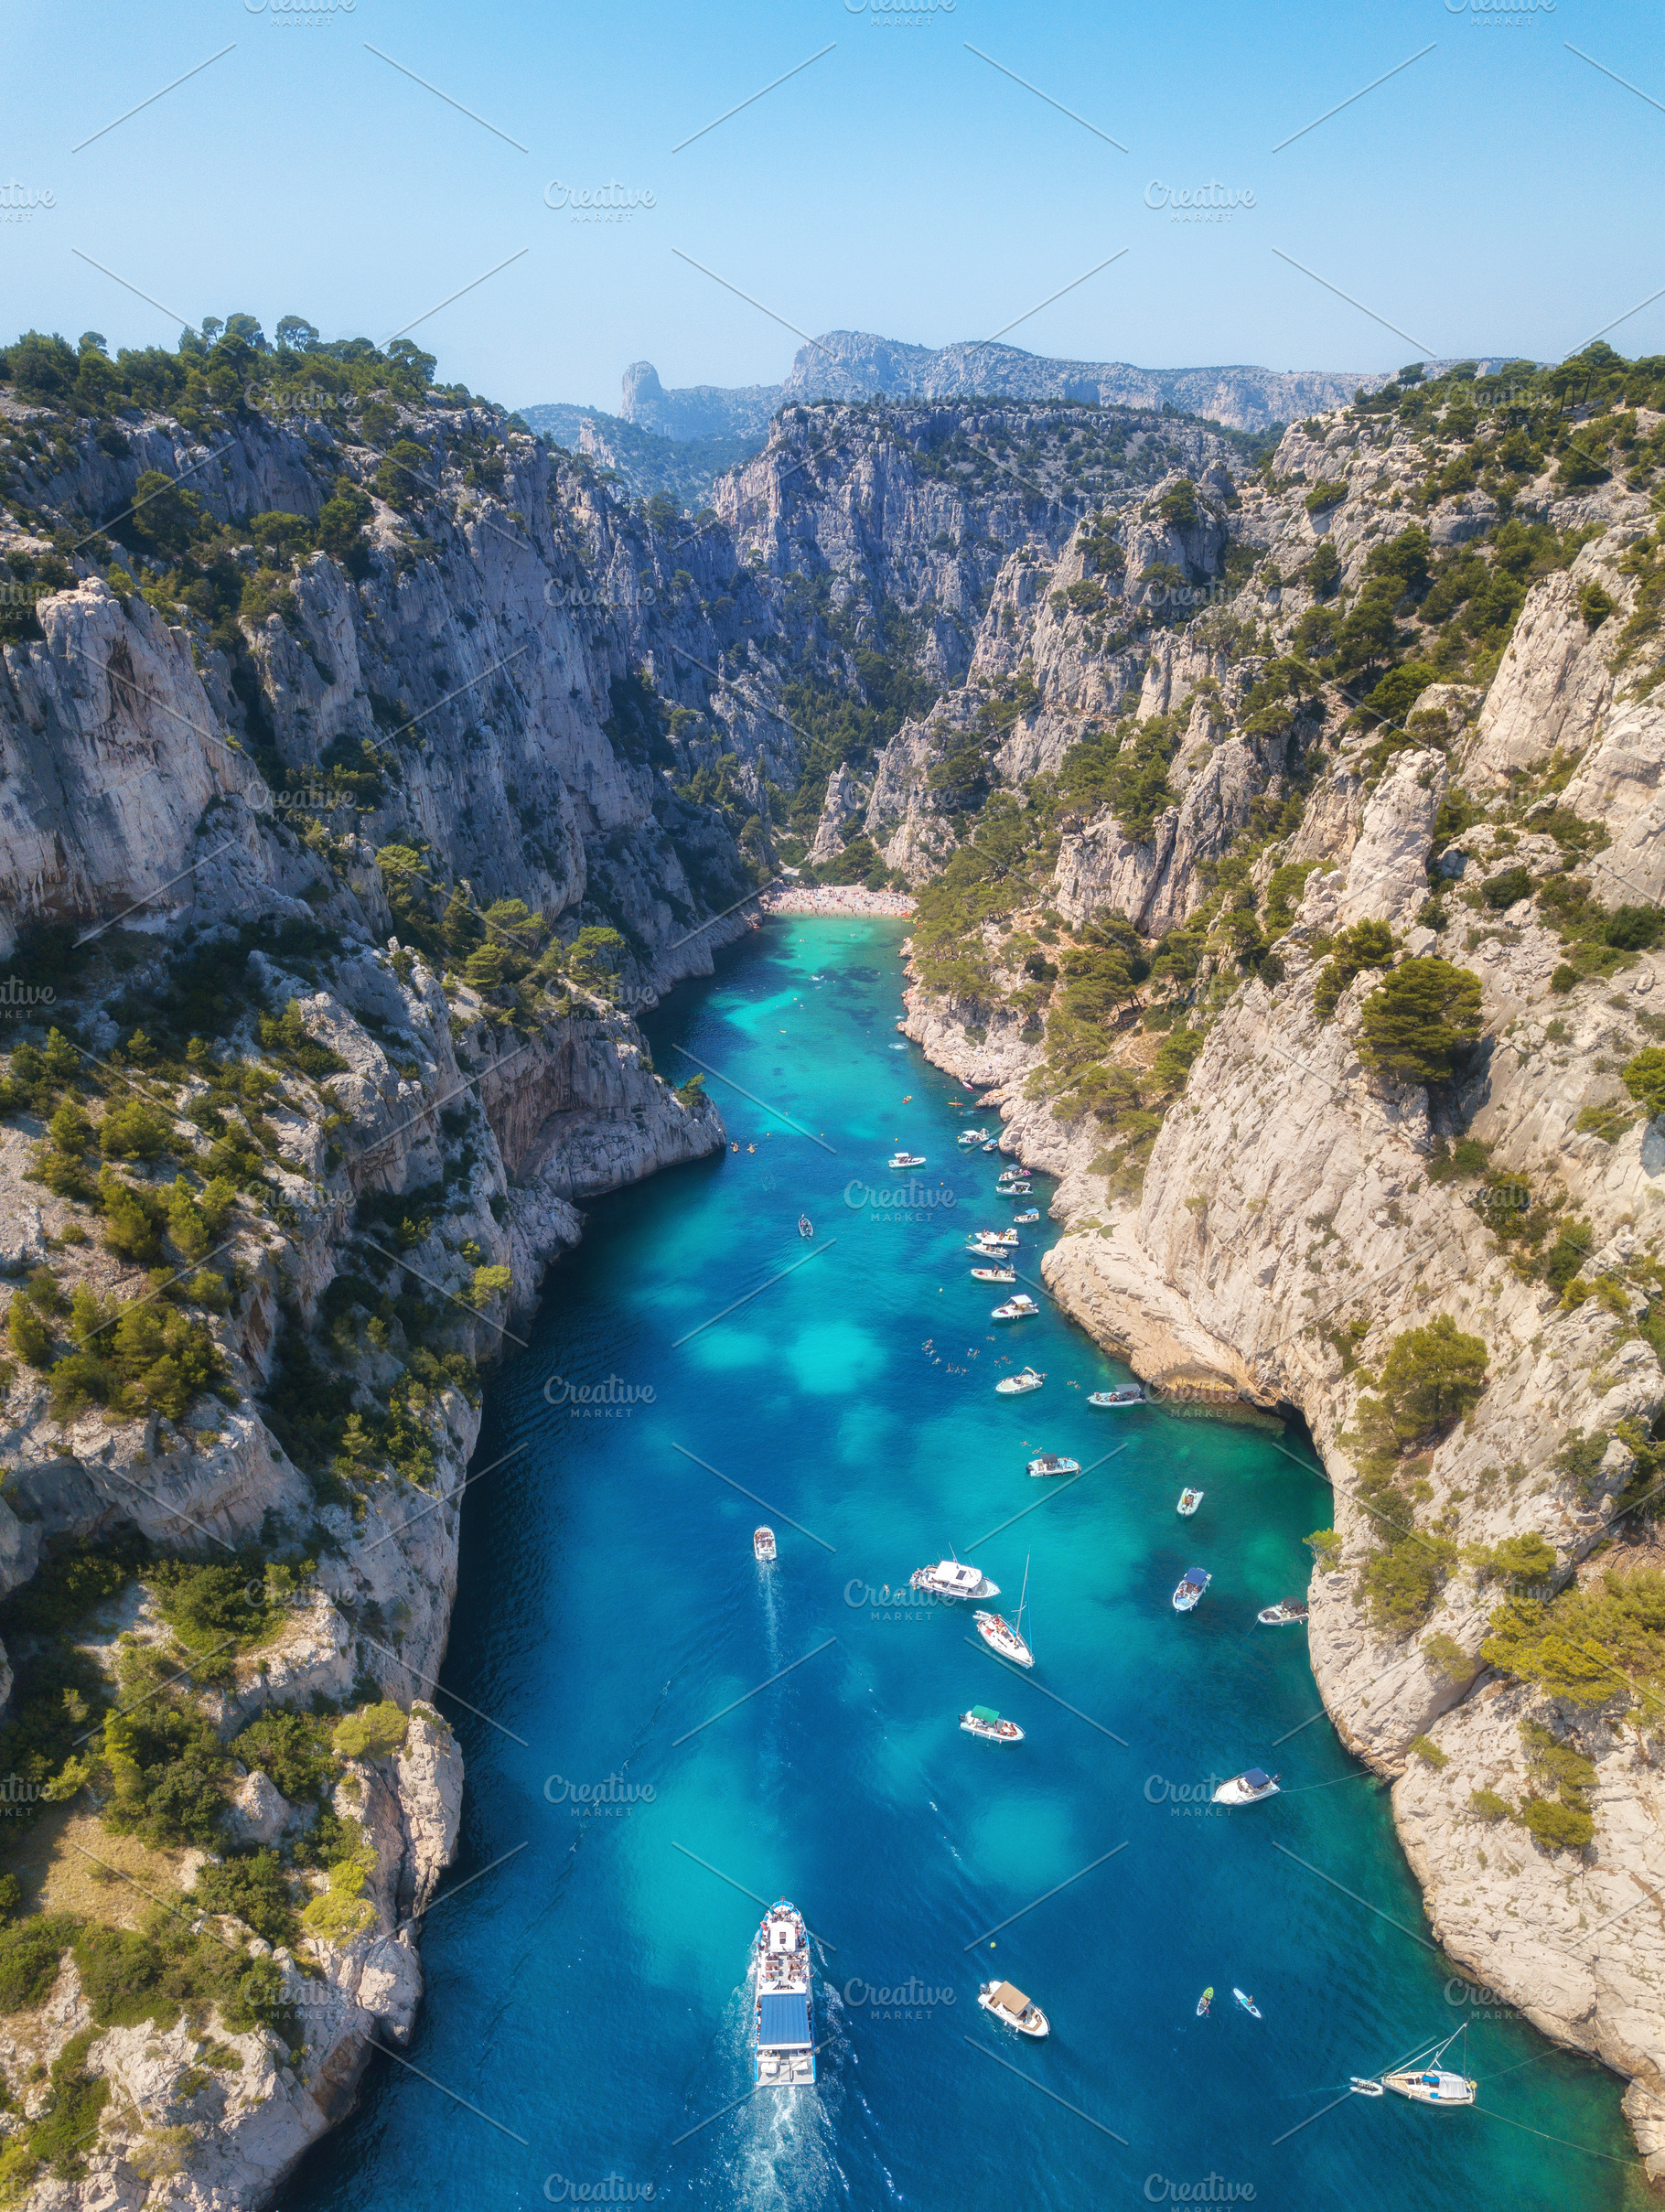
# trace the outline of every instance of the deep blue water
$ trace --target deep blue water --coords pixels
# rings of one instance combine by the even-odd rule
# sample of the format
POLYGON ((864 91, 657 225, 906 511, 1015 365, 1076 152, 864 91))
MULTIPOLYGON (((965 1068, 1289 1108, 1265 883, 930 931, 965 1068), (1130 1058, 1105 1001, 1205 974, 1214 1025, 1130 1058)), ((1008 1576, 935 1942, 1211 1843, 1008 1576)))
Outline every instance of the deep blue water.
MULTIPOLYGON (((654 1053, 674 1081, 704 1059, 737 1149, 596 1205, 582 1251, 552 1275, 530 1348, 493 1379, 477 1468, 527 1445, 470 1490, 444 1705, 468 1759, 462 1851, 423 1937, 429 1997, 405 2067, 376 2061, 358 2116, 314 2153, 285 2197, 293 2212, 406 2212, 415 2203, 661 2202, 800 2208, 1172 2202, 1213 2174, 1214 2201, 1413 2212, 1470 2201, 1601 2211, 1642 2201, 1616 2082, 1464 1991, 1432 1948, 1380 1787, 1344 1754, 1318 1711, 1301 1630, 1256 1627, 1257 1606, 1305 1585, 1305 1534, 1331 1519, 1308 1443, 1161 1411, 1093 1412, 1085 1394, 1128 1376, 1054 1310, 1002 1330, 962 1250, 968 1229, 1005 1224, 993 1160, 956 1150, 958 1087, 898 1040, 897 925, 793 919, 752 938, 656 1017, 654 1053), (821 1938, 816 2090, 751 2096, 745 1967, 763 1903, 790 1895, 821 1938), (999 1582, 1009 1615, 1028 1564, 1034 1680, 1006 1672, 972 1640, 969 1608, 886 1605, 885 1595, 953 1545, 999 1582), (1443 2112, 1337 2093, 1466 2020, 1479 2108, 1443 2112), (1019 2044, 976 2008, 978 1981, 1011 1977, 1050 2013, 1051 2040, 1019 2044), (1257 1761, 1282 1773, 1284 1795, 1242 1811, 1202 1813, 1179 1796, 1257 1761), (899 1143, 928 1156, 918 1183, 954 1203, 889 1211, 849 1197, 901 1182, 883 1164, 899 1143), (1015 1747, 976 1742, 955 1725, 972 1702, 993 1703, 1028 1732, 1015 1747), (1029 1480, 1024 1461, 1037 1448, 1069 1451, 1090 1470, 1069 1486, 1029 1480), (1045 1369, 1042 1392, 1005 1401, 991 1387, 1012 1356, 1045 1369), (1168 1593, 1193 1560, 1215 1578, 1194 1616, 1175 1616, 1168 1593), (598 1415, 570 1398, 609 1380, 630 1399, 598 1415), (751 1530, 776 1526, 779 1563, 755 1564, 751 1530), (1193 1521, 1174 1512, 1185 1482, 1207 1492, 1193 1521), (1255 1995, 1260 2022, 1232 2005, 1233 1983, 1255 1995)), ((1037 1285, 1047 1187, 1017 1264, 1037 1285)))

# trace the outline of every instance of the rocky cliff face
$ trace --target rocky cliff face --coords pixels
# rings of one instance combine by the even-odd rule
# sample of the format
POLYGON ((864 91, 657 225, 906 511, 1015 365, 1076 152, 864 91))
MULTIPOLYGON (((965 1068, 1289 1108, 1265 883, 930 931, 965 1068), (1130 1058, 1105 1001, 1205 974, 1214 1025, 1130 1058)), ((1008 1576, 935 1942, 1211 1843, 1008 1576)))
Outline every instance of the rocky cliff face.
POLYGON ((701 672, 758 605, 711 542, 682 547, 487 410, 406 406, 365 446, 356 425, 244 408, 208 438, 159 414, 41 440, 49 410, 0 399, 27 467, 26 526, 0 532, 15 574, 55 563, 0 671, 0 925, 11 968, 0 1122, 0 1265, 11 1294, 0 1379, 0 1582, 17 1672, 8 1739, 49 1796, 22 1863, 26 1908, 60 1914, 57 1978, 0 2024, 5 2185, 31 2204, 136 2208, 164 2179, 171 2203, 256 2206, 350 2102, 373 2044, 407 2039, 422 1991, 415 1927, 455 1846, 463 1781, 457 1745, 433 1706, 455 1588, 461 1492, 478 1429, 479 1372, 518 1340, 545 1269, 580 1237, 585 1199, 724 1145, 722 1120, 701 1090, 668 1088, 628 1016, 735 934, 753 875, 719 817, 688 796, 687 725, 713 742, 701 672), (183 1941, 266 1972, 252 2025, 228 1995, 188 2006, 166 2028, 117 2022, 85 1929, 138 1927, 151 1899, 183 1941), (98 1808, 147 1800, 153 1753, 98 1729, 101 1702, 129 1710, 135 1650, 167 1670, 138 1703, 206 1736, 209 1795, 177 1834, 162 1811, 102 1824, 98 1808), (66 1560, 113 1575, 121 1593, 77 1627, 85 1729, 66 1767, 30 1750, 60 1630, 31 1593, 59 1586, 66 1560), (399 1708, 401 1743, 319 1738, 333 1796, 291 1802, 274 1715, 399 1708), (147 467, 193 485, 192 548, 117 547, 91 525, 136 499, 147 467), (154 1567, 157 1557, 231 1573, 260 1624, 191 1644, 154 1567), (259 1850, 285 1854, 285 1939, 258 1936, 220 1885, 259 1850), (341 479, 368 484, 341 556, 304 544, 341 479), (41 2134, 77 2099, 93 2116, 75 2144, 41 2134), (327 1820, 334 1842, 291 1858, 291 1846, 327 1820), (73 1881, 81 1860, 107 1868, 102 1890, 73 1881), (79 521, 91 552, 55 554, 79 521), (668 697, 697 696, 672 731, 668 697))
POLYGON ((1450 576, 1464 548, 1523 543, 1450 446, 1348 413, 1288 434, 1265 481, 1238 483, 1230 530, 1260 558, 1234 595, 1149 654, 1141 710, 1184 716, 1163 811, 1130 836, 1109 807, 1031 846, 1028 880, 975 930, 983 976, 912 989, 908 1033, 1002 1107, 1004 1147, 1060 1177, 1045 1279, 1060 1304, 1149 1380, 1301 1412, 1335 1489, 1334 1531, 1317 1548, 1309 1640, 1316 1679, 1344 1742, 1394 1782, 1395 1816, 1435 1934, 1457 1962, 1551 2034, 1631 2078, 1626 2104, 1652 2176, 1665 2178, 1665 2017, 1656 1961, 1661 1795, 1656 1645, 1610 1646, 1583 1622, 1659 1556, 1649 1517, 1664 1383, 1653 1317, 1665 1239, 1665 1141, 1635 1091, 1660 1034, 1658 902, 1665 879, 1665 717, 1650 699, 1660 654, 1648 478, 1566 489, 1546 471, 1512 492, 1514 530, 1556 538, 1558 565, 1518 588, 1491 659, 1418 660, 1399 700, 1370 714, 1324 681, 1254 726, 1267 670, 1321 643, 1413 519, 1450 576), (1432 1087, 1373 1063, 1363 1011, 1394 961, 1438 957, 1477 979, 1477 1042, 1432 1087), (1484 1347, 1485 1384, 1463 1418, 1428 1429, 1385 1492, 1378 1417, 1393 1349, 1440 1314, 1484 1347), (1159 969, 1102 1045, 1108 1071, 1086 1092, 1065 1060, 1071 958, 1112 911, 1133 924, 1159 969), (1177 1097, 1155 1081, 1156 1048, 1176 1009, 1201 1047, 1177 1097), (1508 1639, 1560 1627, 1588 1661, 1583 1687, 1508 1639), (1143 1165, 1125 1115, 1129 1085, 1162 1114, 1143 1165), (1176 969, 1154 941, 1186 923, 1207 933, 1176 969), (1358 924, 1386 925, 1371 959, 1339 966, 1358 924), (1236 960, 1254 913, 1273 938, 1236 960), (1387 1593, 1400 1568, 1418 1585, 1414 1603, 1387 1593))

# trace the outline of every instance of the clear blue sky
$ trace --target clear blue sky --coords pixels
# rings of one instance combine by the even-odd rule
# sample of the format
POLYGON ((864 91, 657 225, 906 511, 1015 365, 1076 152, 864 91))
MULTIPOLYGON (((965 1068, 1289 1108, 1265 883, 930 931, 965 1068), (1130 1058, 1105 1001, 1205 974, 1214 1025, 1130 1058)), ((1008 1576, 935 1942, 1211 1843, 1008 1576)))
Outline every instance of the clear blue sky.
MULTIPOLYGON (((206 314, 306 315, 328 337, 412 331, 450 377, 511 404, 565 398, 615 409, 624 364, 650 358, 666 383, 776 381, 800 341, 763 309, 808 333, 845 327, 934 345, 997 332, 1036 352, 1161 366, 1234 362, 1365 370, 1470 351, 1558 358, 1665 284, 1658 202, 1665 141, 1664 38, 1656 5, 1569 0, 1499 15, 1468 0, 1192 0, 1181 6, 965 0, 905 14, 844 0, 693 6, 632 0, 582 6, 362 1, 285 14, 285 0, 173 0, 145 5, 10 5, 0 222, 5 328, 100 329, 113 345, 168 341, 206 314), (1150 192, 1210 186, 1254 199, 1220 222, 1176 222, 1150 192), (622 222, 577 223, 549 187, 653 197, 622 222), (1428 46, 1434 49, 1279 151, 1278 142, 1428 46), (678 143, 827 46, 832 50, 677 152, 678 143), (232 49, 110 130, 102 127, 229 45, 232 49), (974 47, 1085 120, 1075 122, 968 48, 974 47), (484 120, 474 121, 368 49, 372 46, 484 120), (1124 247, 1123 257, 1032 315, 1037 305, 1124 247), (436 313, 438 303, 513 254, 521 257, 436 313), (753 297, 750 305, 676 255, 679 251, 753 297), (1354 297, 1353 306, 1278 257, 1279 252, 1354 297)), ((1665 298, 1610 330, 1624 353, 1665 350, 1665 298)))

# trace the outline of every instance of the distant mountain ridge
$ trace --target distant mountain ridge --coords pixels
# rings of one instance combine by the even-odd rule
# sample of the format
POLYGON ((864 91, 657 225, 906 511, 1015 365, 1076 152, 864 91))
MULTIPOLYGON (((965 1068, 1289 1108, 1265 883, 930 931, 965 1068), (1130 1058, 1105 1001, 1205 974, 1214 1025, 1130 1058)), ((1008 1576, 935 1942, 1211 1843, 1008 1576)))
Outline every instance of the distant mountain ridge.
POLYGON ((621 412, 626 421, 676 439, 759 431, 784 403, 825 398, 858 400, 875 397, 1058 399, 1157 409, 1165 404, 1251 432, 1345 404, 1361 385, 1370 388, 1387 380, 1380 375, 1326 370, 1277 371, 1249 365, 1162 370, 1037 357, 1004 344, 972 341, 934 349, 858 332, 832 331, 800 348, 787 377, 780 385, 729 388, 706 385, 666 391, 651 363, 635 362, 624 373, 621 412))

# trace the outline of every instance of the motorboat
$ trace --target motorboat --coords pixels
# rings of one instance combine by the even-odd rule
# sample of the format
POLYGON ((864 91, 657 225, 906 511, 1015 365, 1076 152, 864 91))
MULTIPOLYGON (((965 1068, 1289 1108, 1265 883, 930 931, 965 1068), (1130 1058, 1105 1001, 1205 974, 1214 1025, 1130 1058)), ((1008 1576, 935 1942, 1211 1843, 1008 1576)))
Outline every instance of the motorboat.
POLYGON ((968 1128, 961 1133, 957 1141, 960 1146, 969 1148, 984 1144, 988 1141, 989 1133, 986 1130, 979 1128, 968 1128))
POLYGON ((1004 1321, 1036 1316, 1040 1310, 1036 1301, 1026 1294, 1021 1293, 991 1310, 991 1319, 1004 1321))
POLYGON ((1027 1474, 1033 1477, 1071 1476, 1080 1473, 1080 1464, 1074 1458, 1056 1453, 1044 1453, 1031 1458, 1027 1464, 1027 1474))
POLYGON ((1016 1281, 1015 1270, 1006 1267, 974 1267, 971 1272, 972 1278, 980 1281, 1003 1284, 1011 1283, 1016 1281))
POLYGON ((1044 1383, 1045 1376, 1031 1367, 1026 1367, 1010 1376, 1002 1379, 994 1386, 997 1394, 1009 1395, 1024 1394, 1039 1389, 1044 1383))
POLYGON ((1212 1802, 1230 1807, 1256 1803, 1279 1793, 1278 1777, 1267 1774, 1260 1767, 1252 1767, 1225 1782, 1212 1792, 1212 1802))
POLYGON ((1305 1625, 1308 1618, 1308 1606, 1298 1599, 1285 1598, 1259 1611, 1256 1617, 1259 1624, 1269 1626, 1290 1625, 1305 1625))
POLYGON ((800 1215, 798 1223, 798 1231, 800 1237, 807 1240, 812 1239, 815 1233, 812 1223, 806 1215, 800 1215))
POLYGON ((1031 1208, 1014 1216, 1015 1223, 1032 1223, 1038 1222, 1040 1216, 1037 1208, 1031 1208))
POLYGON ((1049 2035, 1049 2024, 1044 2013, 1010 1982, 991 1981, 980 1986, 978 2004, 1005 2024, 1030 2037, 1044 2038, 1049 2035))
POLYGON ((1135 1383, 1107 1391, 1091 1393, 1087 1400, 1088 1404, 1095 1408, 1114 1410, 1147 1402, 1142 1389, 1135 1383))
POLYGON ((999 1615, 978 1610, 973 1617, 979 1634, 997 1655, 1025 1668, 1033 1668, 1034 1655, 1022 1632, 1023 1616, 1026 1600, 1028 1562, 1026 1558, 1023 1588, 1015 1625, 1009 1624, 999 1615))
POLYGON ((980 1243, 1004 1249, 1015 1249, 1020 1241, 1015 1227, 1002 1231, 974 1231, 975 1240, 980 1243))
POLYGON ((991 1137, 982 1147, 984 1154, 995 1153, 998 1149, 998 1141, 991 1137))
POLYGON ((756 2078, 759 2087, 784 2088, 812 2084, 816 2078, 811 1969, 808 1938, 802 1918, 792 1905, 782 1898, 768 1910, 754 1944, 756 2078))
POLYGON ((1196 1566, 1187 1569, 1174 1591, 1172 1601, 1173 1609, 1178 1612, 1188 1612, 1193 1610, 1211 1580, 1211 1573, 1196 1566))
POLYGON ((997 1189, 1004 1189, 1013 1184, 1030 1180, 1027 1170, 1015 1166, 1003 1169, 997 1180, 997 1189))
POLYGON ((1176 1512, 1183 1517, 1191 1517, 1196 1513, 1205 1495, 1202 1490, 1187 1487, 1183 1489, 1176 1506, 1176 1512))
POLYGON ((755 1529, 753 1541, 755 1556, 760 1562, 768 1562, 776 1561, 778 1554, 777 1543, 773 1530, 766 1525, 755 1529))
POLYGON ((926 1157, 903 1151, 892 1154, 886 1165, 892 1170, 916 1169, 927 1165, 926 1157))
POLYGON ((959 1725, 963 1730, 985 1740, 1003 1742, 1018 1742, 1024 1739, 1024 1731, 1014 1722, 1003 1719, 997 1712, 985 1706, 974 1706, 960 1716, 959 1725))
POLYGON ((918 1569, 910 1576, 910 1584, 914 1589, 949 1599, 972 1599, 992 1598, 999 1595, 999 1588, 972 1565, 959 1562, 951 1558, 918 1569))

